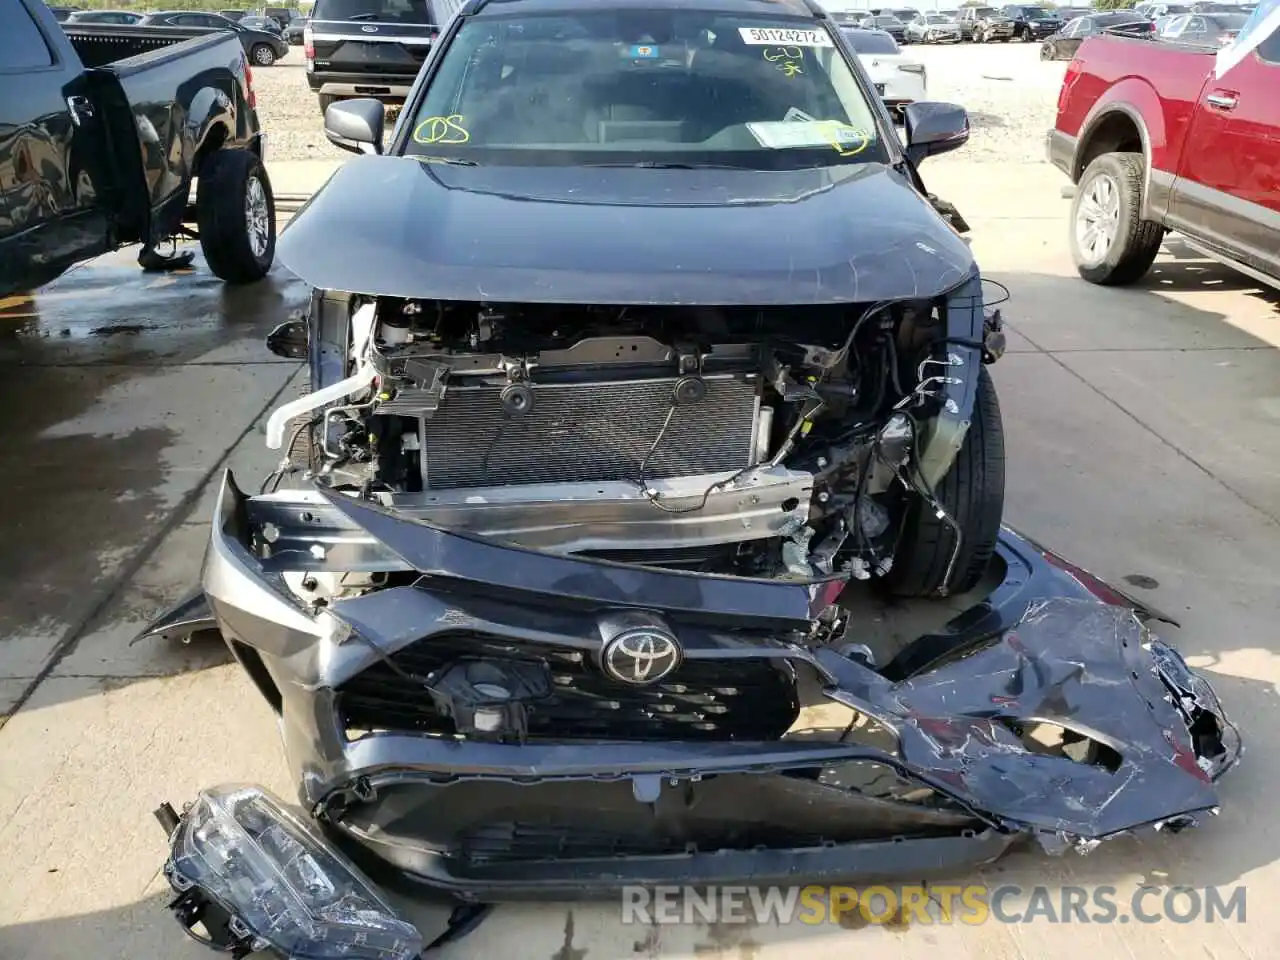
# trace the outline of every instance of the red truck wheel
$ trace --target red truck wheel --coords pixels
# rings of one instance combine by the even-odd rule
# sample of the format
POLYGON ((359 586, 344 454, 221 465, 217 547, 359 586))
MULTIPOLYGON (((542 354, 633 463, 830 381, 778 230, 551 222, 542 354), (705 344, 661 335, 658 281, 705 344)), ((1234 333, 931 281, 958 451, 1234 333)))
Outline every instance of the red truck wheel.
POLYGON ((1146 274, 1159 250, 1164 234, 1162 226, 1141 218, 1144 159, 1141 154, 1109 153, 1098 157, 1090 163, 1077 185, 1070 213, 1069 240, 1072 256, 1081 277, 1099 285, 1122 285, 1134 283, 1146 274))

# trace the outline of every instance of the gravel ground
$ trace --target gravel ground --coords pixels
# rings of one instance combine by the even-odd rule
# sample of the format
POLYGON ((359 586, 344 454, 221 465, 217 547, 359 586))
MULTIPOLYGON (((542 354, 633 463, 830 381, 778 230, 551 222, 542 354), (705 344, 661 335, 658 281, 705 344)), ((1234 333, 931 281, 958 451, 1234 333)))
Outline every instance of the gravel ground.
MULTIPOLYGON (((1065 63, 1039 61, 1039 44, 1012 43, 991 45, 909 46, 904 51, 926 65, 931 97, 961 104, 969 110, 972 127, 971 142, 954 156, 967 162, 1034 162, 1043 160, 1043 134, 1053 124, 1056 101, 1065 63)), ((306 83, 301 47, 295 47, 273 68, 257 69, 254 74, 262 123, 270 138, 272 159, 287 160, 340 159, 351 156, 330 145, 322 132, 322 119, 317 100, 306 83)))
POLYGON ((325 137, 317 96, 313 93, 307 83, 301 46, 293 46, 286 57, 270 68, 256 68, 253 73, 260 121, 268 136, 270 160, 317 160, 350 158, 351 154, 334 147, 325 137))

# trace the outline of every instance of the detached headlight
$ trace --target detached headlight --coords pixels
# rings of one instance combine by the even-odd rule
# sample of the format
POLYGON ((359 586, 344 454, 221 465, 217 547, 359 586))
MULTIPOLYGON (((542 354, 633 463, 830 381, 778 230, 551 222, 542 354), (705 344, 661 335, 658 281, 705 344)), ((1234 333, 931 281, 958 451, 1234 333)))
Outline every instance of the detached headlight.
POLYGON ((253 785, 229 785, 202 791, 178 823, 171 837, 171 856, 164 869, 171 884, 180 894, 199 892, 228 915, 226 926, 237 941, 253 950, 271 948, 294 960, 409 960, 421 954, 424 941, 415 927, 399 919, 358 870, 340 853, 312 833, 267 791, 253 785))

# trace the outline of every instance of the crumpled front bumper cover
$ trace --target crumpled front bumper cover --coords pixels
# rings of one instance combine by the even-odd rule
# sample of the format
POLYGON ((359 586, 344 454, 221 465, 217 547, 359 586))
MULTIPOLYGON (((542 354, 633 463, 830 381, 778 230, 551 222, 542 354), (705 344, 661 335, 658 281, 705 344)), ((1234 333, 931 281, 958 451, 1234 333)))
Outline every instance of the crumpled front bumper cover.
POLYGON ((374 875, 405 877, 472 899, 580 896, 633 883, 837 880, 950 870, 990 861, 1020 838, 1033 838, 1048 850, 1079 849, 1143 828, 1184 827, 1219 805, 1214 782, 1239 758, 1241 742, 1209 685, 1146 626, 1159 615, 1006 528, 997 549, 1004 577, 989 595, 938 632, 920 637, 878 670, 833 648, 807 646, 802 627, 831 594, 828 584, 785 584, 691 575, 526 551, 409 520, 341 495, 326 492, 327 501, 422 578, 315 611, 302 608, 282 585, 279 568, 250 547, 255 505, 227 476, 206 560, 203 596, 152 628, 159 635, 215 626, 279 712, 286 751, 302 800, 333 840, 374 875), (409 729, 348 731, 340 707, 344 684, 408 647, 460 629, 546 649, 598 647, 601 611, 656 609, 674 626, 689 661, 769 660, 809 692, 810 705, 843 705, 881 732, 879 738, 851 735, 832 742, 798 734, 765 741, 536 739, 514 742, 437 735, 409 729), (910 788, 877 794, 840 779, 839 771, 873 766, 910 788), (1046 752, 1026 737, 1036 724, 1061 728, 1086 747, 1076 754, 1046 752))

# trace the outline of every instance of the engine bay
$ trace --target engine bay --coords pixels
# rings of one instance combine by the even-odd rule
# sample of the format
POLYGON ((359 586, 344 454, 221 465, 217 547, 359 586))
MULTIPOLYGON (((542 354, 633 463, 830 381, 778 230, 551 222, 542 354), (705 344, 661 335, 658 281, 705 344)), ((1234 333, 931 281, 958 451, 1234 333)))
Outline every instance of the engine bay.
POLYGON ((429 522, 540 549, 705 573, 785 579, 884 577, 892 568, 895 548, 911 499, 923 497, 945 515, 921 466, 920 447, 930 421, 949 401, 943 387, 963 381, 965 357, 947 342, 946 302, 926 300, 786 308, 574 306, 384 299, 352 299, 346 382, 314 392, 277 413, 290 418, 292 466, 335 487, 429 522))

